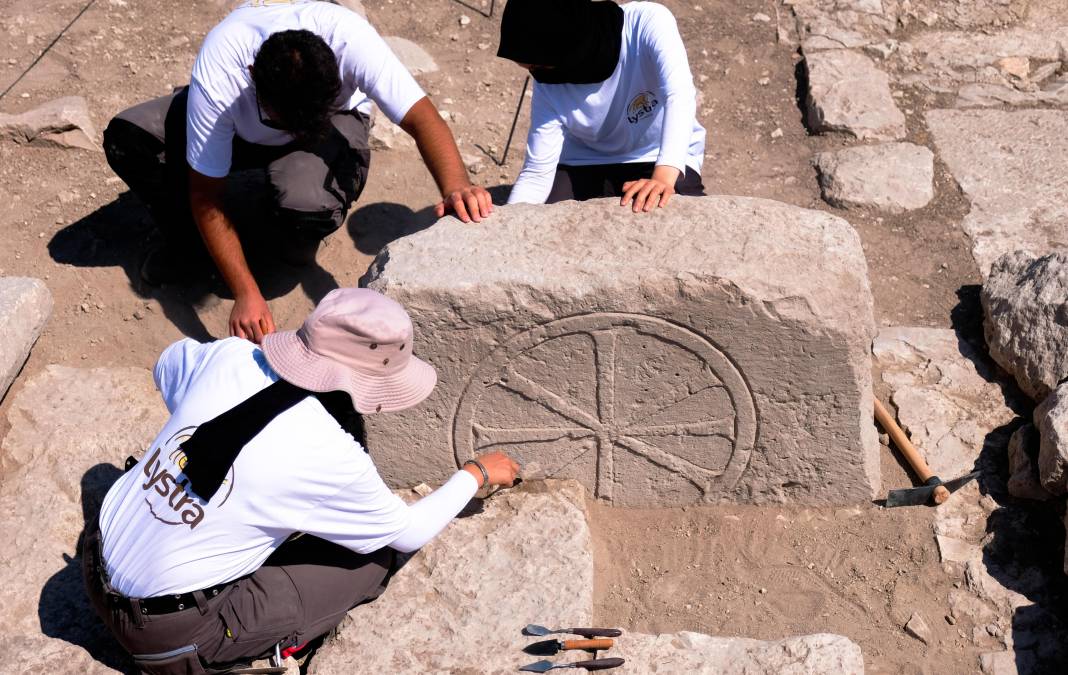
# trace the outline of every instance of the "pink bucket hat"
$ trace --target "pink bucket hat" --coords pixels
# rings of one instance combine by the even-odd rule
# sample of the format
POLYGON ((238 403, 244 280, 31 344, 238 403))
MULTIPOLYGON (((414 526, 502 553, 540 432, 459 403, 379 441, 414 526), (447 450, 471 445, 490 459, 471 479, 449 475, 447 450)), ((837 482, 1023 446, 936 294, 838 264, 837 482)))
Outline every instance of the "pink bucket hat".
POLYGON ((350 395, 355 409, 362 413, 399 411, 416 405, 428 396, 436 384, 436 373, 433 366, 413 356, 413 327, 410 317, 400 304, 373 290, 360 288, 335 289, 324 297, 298 330, 277 332, 263 337, 262 349, 270 366, 286 381, 313 392, 344 391, 350 395))

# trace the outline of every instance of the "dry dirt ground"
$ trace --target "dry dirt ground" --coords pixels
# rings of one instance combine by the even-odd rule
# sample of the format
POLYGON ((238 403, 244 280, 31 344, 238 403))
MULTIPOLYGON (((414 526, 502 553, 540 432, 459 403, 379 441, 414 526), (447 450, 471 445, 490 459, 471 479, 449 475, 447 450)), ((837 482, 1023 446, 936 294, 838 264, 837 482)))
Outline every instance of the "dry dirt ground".
MULTIPOLYGON (((765 638, 823 631, 842 633, 861 644, 870 673, 975 673, 979 649, 945 620, 944 598, 954 582, 940 567, 928 510, 885 510, 872 504, 846 509, 726 507, 664 510, 622 510, 593 505, 592 518, 598 567, 597 620, 648 631, 690 630, 765 638), (927 615, 936 640, 927 648, 901 630, 916 609, 927 615)), ((146 212, 110 171, 101 153, 0 143, 0 275, 35 276, 46 280, 56 300, 54 315, 25 368, 22 380, 51 363, 76 366, 127 365, 150 367, 164 346, 184 335, 205 339, 224 336, 230 304, 218 282, 153 290, 140 284, 136 272, 141 254, 156 238, 146 212)), ((700 120, 709 131, 704 181, 709 193, 752 195, 835 212, 821 201, 810 158, 816 151, 848 145, 844 138, 811 136, 805 129, 797 97, 797 49, 776 39, 776 6, 769 0, 664 0, 678 19, 698 87, 700 120), (773 17, 770 23, 752 20, 757 12, 773 17)), ((227 12, 223 3, 209 1, 97 0, 0 104, 2 112, 20 112, 62 95, 85 96, 99 130, 121 109, 185 83, 202 36, 227 12)), ((502 203, 521 163, 526 124, 523 115, 507 163, 499 167, 486 155, 500 156, 523 80, 520 68, 495 58, 499 17, 485 17, 489 2, 368 0, 368 15, 382 34, 408 37, 431 53, 441 70, 419 78, 440 109, 448 110, 464 156, 481 159, 475 177, 502 203)), ((937 167, 937 199, 922 210, 896 217, 854 210, 846 216, 862 233, 880 324, 976 328, 975 287, 981 280, 957 223, 969 207, 942 166, 937 167)), ((319 297, 338 285, 355 285, 377 249, 396 236, 431 224, 435 190, 413 147, 374 152, 370 182, 345 227, 329 239, 316 267, 300 270, 283 267, 266 251, 258 261, 277 325, 294 328, 319 297)), ((86 0, 3 0, 0 24, 0 91, 7 88, 83 7, 86 0)), ((936 102, 908 91, 903 101, 912 139, 923 139, 922 111, 936 102)), ((886 450, 884 487, 906 486, 910 479, 886 450)))

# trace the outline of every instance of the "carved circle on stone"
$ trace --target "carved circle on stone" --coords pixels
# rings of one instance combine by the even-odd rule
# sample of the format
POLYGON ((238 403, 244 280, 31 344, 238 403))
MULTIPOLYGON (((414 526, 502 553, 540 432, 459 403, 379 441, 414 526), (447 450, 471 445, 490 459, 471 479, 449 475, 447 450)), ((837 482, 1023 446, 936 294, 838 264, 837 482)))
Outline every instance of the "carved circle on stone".
POLYGON ((590 313, 552 321, 513 336, 479 364, 461 395, 453 419, 453 443, 457 466, 483 452, 501 449, 541 476, 579 479, 600 498, 621 503, 657 501, 710 501, 716 494, 733 488, 747 467, 757 433, 758 419, 752 394, 741 372, 720 349, 688 327, 648 315, 620 313, 590 313))

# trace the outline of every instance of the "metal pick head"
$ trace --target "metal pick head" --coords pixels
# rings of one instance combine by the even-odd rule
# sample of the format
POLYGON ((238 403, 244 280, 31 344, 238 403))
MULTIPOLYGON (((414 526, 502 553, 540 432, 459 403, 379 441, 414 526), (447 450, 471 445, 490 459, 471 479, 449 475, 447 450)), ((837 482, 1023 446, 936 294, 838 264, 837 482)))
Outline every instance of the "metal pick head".
POLYGON ((981 472, 975 471, 955 479, 912 488, 893 490, 889 492, 886 501, 886 507, 912 506, 923 505, 930 503, 932 494, 936 488, 940 486, 944 487, 951 493, 955 492, 968 483, 978 478, 981 472))

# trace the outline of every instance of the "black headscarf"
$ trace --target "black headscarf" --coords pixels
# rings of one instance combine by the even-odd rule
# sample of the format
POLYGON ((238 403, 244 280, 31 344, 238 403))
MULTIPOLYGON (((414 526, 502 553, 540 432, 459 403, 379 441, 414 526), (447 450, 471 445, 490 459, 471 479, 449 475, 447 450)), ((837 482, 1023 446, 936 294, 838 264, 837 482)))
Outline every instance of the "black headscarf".
POLYGON ((531 75, 539 82, 549 84, 569 83, 580 84, 601 82, 609 78, 617 66, 622 42, 623 10, 611 0, 509 0, 503 12, 500 43, 497 56, 517 62, 542 67, 532 68, 531 75))

